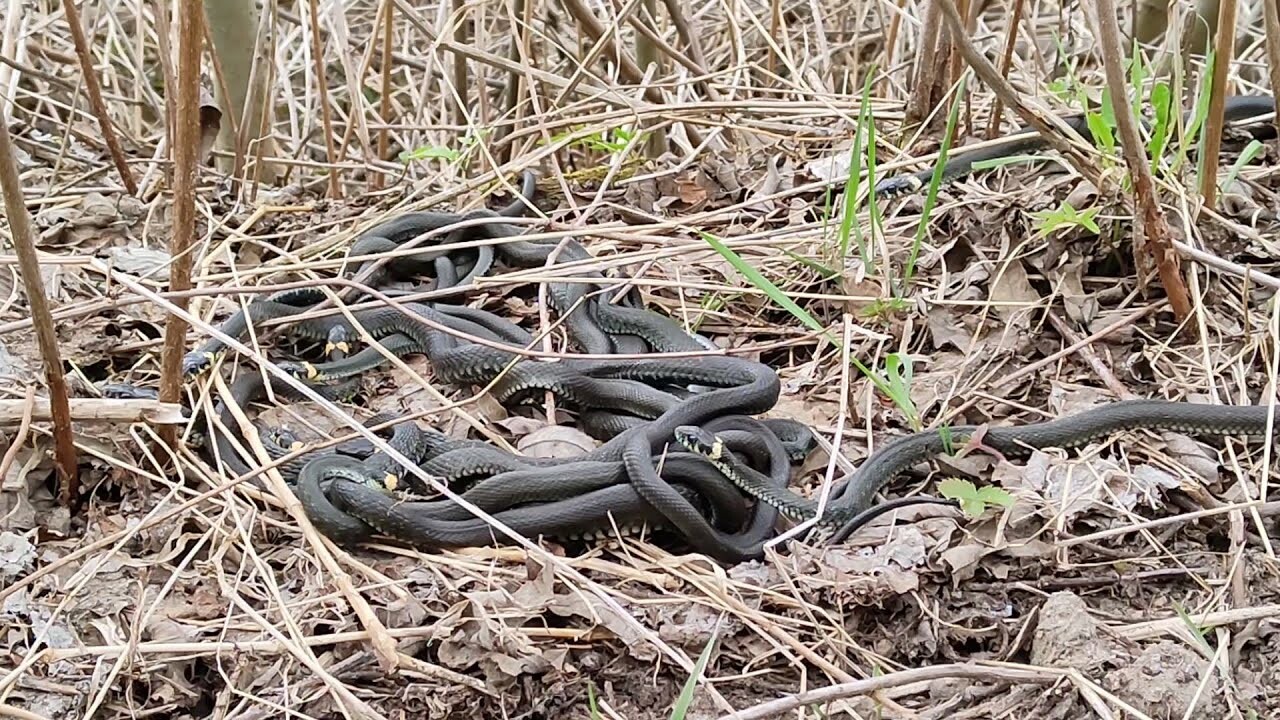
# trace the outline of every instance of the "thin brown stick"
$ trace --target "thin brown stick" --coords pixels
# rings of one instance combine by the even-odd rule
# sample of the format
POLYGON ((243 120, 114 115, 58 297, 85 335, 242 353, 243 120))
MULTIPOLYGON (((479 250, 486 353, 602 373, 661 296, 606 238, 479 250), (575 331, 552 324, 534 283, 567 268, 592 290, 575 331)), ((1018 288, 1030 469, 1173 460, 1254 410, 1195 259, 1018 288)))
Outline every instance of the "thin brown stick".
MULTIPOLYGON (((384 123, 391 123, 391 53, 395 4, 390 0, 383 0, 382 12, 383 16, 380 78, 381 86, 381 93, 379 109, 379 116, 384 123)), ((386 159, 389 143, 389 130, 385 127, 378 131, 377 146, 377 159, 386 159)), ((381 173, 372 173, 370 189, 377 190, 383 187, 383 177, 381 173)))
POLYGON ((1050 310, 1047 314, 1048 319, 1063 338, 1073 347, 1078 347, 1078 351, 1099 378, 1116 397, 1123 399, 1134 399, 1138 397, 1123 385, 1094 349, 1091 343, 1082 343, 1080 334, 1076 331, 1054 311, 1050 310))
POLYGON ((0 190, 3 194, 14 247, 18 258, 20 271, 42 358, 50 397, 56 464, 60 478, 60 494, 63 505, 69 507, 78 494, 77 457, 73 442, 66 384, 53 321, 48 303, 35 246, 35 235, 23 197, 23 191, 7 122, 0 122, 0 190))
POLYGON ((342 196, 338 178, 337 153, 332 125, 331 111, 328 98, 327 75, 325 71, 323 54, 324 44, 321 39, 318 0, 309 0, 311 33, 315 74, 321 112, 322 129, 326 146, 326 156, 329 163, 328 186, 329 198, 336 199, 342 196))
MULTIPOLYGON (((173 63, 174 59, 172 50, 169 40, 169 32, 171 25, 169 10, 169 3, 165 0, 153 0, 152 4, 156 16, 157 30, 156 34, 159 59, 166 97, 174 92, 177 85, 176 73, 173 63)), ((174 103, 165 103, 165 137, 170 138, 175 136, 176 109, 174 103)), ((171 168, 167 163, 162 171, 167 177, 171 172, 171 168)), ((172 183, 172 178, 168 177, 168 182, 172 183)))
MULTIPOLYGON (((1140 271, 1148 265, 1140 260, 1143 250, 1155 262, 1164 288, 1169 297, 1171 307, 1179 321, 1185 320, 1191 313, 1190 297, 1181 272, 1179 257, 1172 245, 1171 230, 1156 198, 1155 184, 1148 165, 1146 153, 1129 108, 1117 9, 1113 0, 1097 0, 1098 37, 1109 92, 1116 111, 1115 116, 1125 160, 1132 178, 1141 231, 1134 233, 1134 250, 1140 271)), ((1216 157, 1207 163, 1217 163, 1216 157)))
POLYGON ((67 21, 75 46, 83 78, 85 91, 93 113, 96 118, 106 146, 118 173, 129 195, 136 195, 138 191, 137 185, 128 167, 103 98, 88 44, 74 0, 63 0, 63 6, 67 21))
MULTIPOLYGON (((169 146, 174 166, 174 185, 173 226, 169 252, 174 261, 170 272, 170 291, 184 293, 191 288, 191 248, 195 234, 195 192, 198 172, 197 153, 200 137, 198 102, 200 60, 203 37, 203 11, 201 3, 194 0, 183 0, 178 7, 178 57, 176 98, 175 133, 169 146)), ((170 315, 166 321, 162 353, 159 398, 161 402, 178 403, 180 396, 182 375, 181 360, 184 353, 188 324, 178 315, 170 315)), ((176 447, 179 438, 175 427, 165 426, 160 428, 159 435, 169 447, 176 447)), ((188 307, 188 299, 181 297, 174 302, 184 310, 188 307)))
MULTIPOLYGON (((1024 8, 1025 0, 1014 0, 1013 11, 1009 20, 1005 46, 1001 60, 1000 75, 1007 80, 1017 39, 1020 22, 1024 8)), ((987 139, 994 139, 999 129, 1003 108, 1000 98, 996 97, 994 101, 986 133, 987 139)))
POLYGON ((936 93, 937 83, 928 80, 936 63, 935 55, 941 35, 940 11, 941 7, 937 0, 925 0, 926 8, 920 32, 917 36, 917 47, 913 73, 914 89, 908 103, 903 125, 910 127, 917 125, 928 116, 936 93))
MULTIPOLYGON (((454 123, 461 127, 467 126, 467 107, 468 70, 466 58, 455 54, 453 61, 453 82, 455 91, 454 104, 454 123)), ((453 7, 451 20, 453 27, 453 41, 459 45, 467 45, 468 41, 465 22, 466 4, 465 0, 453 0, 453 7)))
MULTIPOLYGON (((1224 122, 1227 74, 1233 58, 1237 4, 1235 0, 1220 0, 1216 44, 1214 55, 1210 101, 1204 129, 1204 143, 1200 192, 1205 206, 1216 207, 1218 168, 1224 122)), ((1276 2, 1274 0, 1264 0, 1264 5, 1276 2)))

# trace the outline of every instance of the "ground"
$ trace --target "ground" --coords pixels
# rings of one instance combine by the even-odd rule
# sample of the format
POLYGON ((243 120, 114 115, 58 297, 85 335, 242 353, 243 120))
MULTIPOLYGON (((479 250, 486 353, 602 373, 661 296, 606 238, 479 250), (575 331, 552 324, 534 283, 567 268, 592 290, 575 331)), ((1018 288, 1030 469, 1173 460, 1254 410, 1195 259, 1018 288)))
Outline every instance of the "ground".
MULTIPOLYGON (((74 513, 58 504, 49 424, 0 417, 0 615, 6 652, 0 664, 0 717, 190 717, 669 718, 694 674, 688 717, 1103 718, 1280 717, 1280 563, 1275 559, 1271 451, 1257 439, 1145 431, 1112 434, 1081 449, 1002 458, 979 447, 917 467, 885 495, 935 494, 948 477, 1004 490, 1012 505, 903 507, 833 547, 802 535, 772 548, 761 562, 718 564, 664 532, 581 543, 416 552, 388 542, 339 549, 297 523, 292 497, 233 487, 190 438, 170 457, 151 423, 76 423, 83 497, 74 513)), ((1227 187, 1220 213, 1197 209, 1195 162, 1162 168, 1162 204, 1179 240, 1195 313, 1180 322, 1142 248, 1118 152, 1100 157, 1110 182, 1099 189, 1064 164, 1014 165, 946 183, 930 208, 920 192, 862 207, 842 237, 843 172, 856 142, 861 80, 819 94, 789 67, 785 86, 749 72, 715 81, 724 100, 635 105, 639 119, 685 122, 718 139, 703 146, 676 132, 671 151, 651 158, 604 142, 620 126, 617 99, 544 96, 537 140, 517 144, 505 163, 382 162, 382 190, 368 189, 374 166, 349 160, 340 199, 327 196, 325 143, 298 134, 297 117, 318 117, 315 97, 301 92, 281 133, 304 161, 286 183, 248 191, 211 166, 201 171, 197 231, 194 347, 244 299, 239 289, 333 274, 357 231, 410 210, 498 207, 511 196, 502 179, 527 166, 540 171, 538 206, 550 220, 529 230, 579 239, 609 274, 639 286, 647 306, 779 372, 783 396, 767 416, 798 418, 815 429, 821 445, 796 472, 792 489, 816 498, 831 467, 837 479, 890 439, 923 427, 1041 422, 1129 396, 1239 405, 1268 400, 1276 369, 1274 146, 1265 143, 1227 187), (757 273, 830 332, 823 338, 768 294, 757 273), (722 238, 755 272, 745 273, 698 234, 722 238), (888 379, 892 393, 876 387, 853 361, 888 379), (1062 222, 1067 202, 1090 222, 1062 222)), ((64 365, 75 397, 92 397, 106 380, 155 385, 165 309, 119 279, 165 290, 173 196, 148 183, 138 197, 122 190, 89 113, 68 118, 58 107, 88 107, 66 83, 26 72, 9 111, 64 365)), ((535 409, 515 412, 469 390, 433 383, 430 364, 414 356, 365 380, 360 398, 340 406, 359 420, 390 410, 461 438, 476 424, 528 454, 573 453, 588 441, 535 409)), ((42 366, 13 260, 0 256, 0 399, 22 399, 42 366)), ((870 104, 879 142, 878 179, 937 149, 946 112, 915 141, 900 128, 908 97, 897 74, 882 76, 870 104)), ((412 65, 397 65, 398 147, 448 146, 448 104, 412 65)), ((127 56, 106 44, 108 96, 141 179, 163 134, 163 118, 130 115, 127 56)), ((468 300, 533 328, 543 321, 535 276, 499 267, 468 300)), ((253 414, 312 440, 338 432, 339 421, 311 403, 273 402, 253 414)), ((705 64, 731 72, 744 18, 716 7, 696 19, 707 28, 705 64)), ((961 116, 961 144, 980 140, 993 106, 989 88, 973 83, 961 116)), ((308 37, 287 22, 277 61, 285 79, 305 84, 308 37)), ((814 39, 814 3, 785 12, 786 37, 814 39)), ((347 8, 352 38, 371 34, 374 3, 347 8)), ((187 385, 188 400, 203 408, 223 391, 206 377, 187 385)), ((404 20, 400 58, 429 52, 404 20)), ((1003 43, 1005 20, 983 16, 984 43, 1003 43)), ((1231 76, 1245 89, 1266 74, 1243 63, 1231 76)), ((1246 145, 1231 134, 1221 163, 1225 174, 1246 145)), ((1069 49, 1077 53, 1083 31, 1066 15, 1069 49)), ((560 78, 574 74, 563 54, 546 59, 560 78)), ((72 54, 69 38, 48 37, 46 50, 72 54)), ((854 33, 832 5, 826 26, 854 33)), ((1080 79, 1101 94, 1100 70, 1080 79)))

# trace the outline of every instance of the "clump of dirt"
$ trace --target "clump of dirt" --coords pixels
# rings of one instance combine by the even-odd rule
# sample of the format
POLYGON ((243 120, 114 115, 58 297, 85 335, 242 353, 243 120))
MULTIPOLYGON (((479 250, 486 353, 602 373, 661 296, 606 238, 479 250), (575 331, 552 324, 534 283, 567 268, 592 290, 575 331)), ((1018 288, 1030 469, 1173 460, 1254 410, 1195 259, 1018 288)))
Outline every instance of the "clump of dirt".
POLYGON ((1084 601, 1074 593, 1064 591, 1052 594, 1040 609, 1040 617, 1031 652, 1031 663, 1048 668, 1079 670, 1124 702, 1152 718, 1183 718, 1190 708, 1201 717, 1217 717, 1224 709, 1220 699, 1220 679, 1207 660, 1187 647, 1166 639, 1144 648, 1132 647, 1094 619, 1084 601))

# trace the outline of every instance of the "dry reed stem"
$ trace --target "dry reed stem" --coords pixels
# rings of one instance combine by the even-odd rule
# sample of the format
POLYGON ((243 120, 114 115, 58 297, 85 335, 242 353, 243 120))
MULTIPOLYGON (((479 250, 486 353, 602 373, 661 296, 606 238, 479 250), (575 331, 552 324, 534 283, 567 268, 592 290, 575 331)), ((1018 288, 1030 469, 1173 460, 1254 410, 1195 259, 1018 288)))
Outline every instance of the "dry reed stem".
MULTIPOLYGON (((1171 231, 1155 194, 1155 185, 1129 105, 1116 7, 1114 0, 1097 0, 1096 21, 1108 90, 1114 107, 1126 109, 1115 114, 1124 156, 1134 185, 1134 195, 1141 217, 1141 243, 1135 236, 1135 250, 1154 261, 1173 310, 1179 321, 1185 321, 1191 314, 1192 308, 1177 254, 1172 247, 1171 231)), ((1211 129, 1205 128, 1211 137, 1215 134, 1211 129)))
POLYGON ((1214 44, 1214 64, 1212 70, 1209 108, 1204 127, 1203 152, 1200 191, 1204 204, 1211 207, 1217 207, 1218 164, 1220 160, 1222 134, 1225 122, 1224 113, 1228 72, 1233 60, 1236 37, 1236 0, 1215 0, 1218 4, 1218 26, 1214 44))
POLYGON ((56 462, 60 480, 60 499, 65 508, 79 502, 79 476, 76 451, 73 442, 67 385, 63 373, 62 358, 35 247, 36 237, 23 197, 23 185, 17 169, 17 161, 7 123, 0 122, 0 192, 4 197, 7 217, 33 326, 35 330, 49 395, 50 413, 53 423, 56 462))
MULTIPOLYGON (((199 117, 199 80, 204 18, 202 6, 193 0, 184 0, 177 5, 178 55, 176 94, 172 101, 176 108, 170 151, 174 162, 173 183, 173 227, 169 247, 172 263, 170 274, 170 290, 180 294, 191 288, 192 251, 195 235, 195 196, 199 170, 197 156, 200 138, 199 117)), ((186 351, 187 323, 178 317, 169 315, 165 323, 159 394, 159 401, 176 404, 180 399, 182 375, 182 358, 186 351)), ((177 442, 177 433, 171 427, 161 427, 160 436, 172 448, 177 442)), ((185 297, 179 297, 175 303, 185 311, 187 303, 185 297)))

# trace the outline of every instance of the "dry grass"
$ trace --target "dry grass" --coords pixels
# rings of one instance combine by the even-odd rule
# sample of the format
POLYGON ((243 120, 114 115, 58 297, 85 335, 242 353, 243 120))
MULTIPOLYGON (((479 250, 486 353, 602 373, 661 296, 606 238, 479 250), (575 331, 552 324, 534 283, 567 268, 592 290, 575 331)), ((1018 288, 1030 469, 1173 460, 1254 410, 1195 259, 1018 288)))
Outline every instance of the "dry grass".
MULTIPOLYGON (((317 535, 276 476, 269 495, 237 481, 188 446, 169 458, 153 424, 92 422, 71 402, 88 504, 72 518, 54 502, 49 425, 32 413, 31 377, 39 365, 12 257, 0 257, 0 408, 10 408, 0 435, 0 615, 8 652, 0 660, 0 717, 587 717, 590 691, 603 718, 666 718, 705 645, 716 644, 688 717, 743 717, 1276 717, 1280 710, 1275 642, 1280 595, 1268 446, 1235 440, 1206 449, 1174 435, 1130 435, 1071 454, 1041 453, 1024 463, 967 455, 943 468, 1005 487, 1020 503, 973 520, 949 511, 905 511, 834 548, 781 545, 764 562, 725 568, 653 537, 618 539, 570 553, 550 543, 422 554, 380 544, 346 552, 317 535), (1204 696, 1214 705, 1193 712, 1184 701, 1204 696)), ((811 422, 828 449, 807 463, 802 490, 813 494, 909 423, 847 359, 881 370, 892 352, 914 360, 910 397, 925 424, 1041 420, 1126 395, 1243 403, 1274 393, 1280 314, 1275 308, 1274 150, 1243 174, 1224 211, 1197 208, 1195 176, 1157 177, 1196 307, 1188 328, 1177 326, 1153 278, 1132 269, 1132 225, 1113 188, 1087 189, 1075 173, 1036 174, 1021 166, 960 181, 942 191, 902 303, 892 303, 921 213, 918 199, 885 204, 882 227, 858 216, 870 262, 840 257, 822 169, 847 159, 869 69, 881 177, 930 158, 951 100, 921 136, 898 132, 910 95, 922 2, 703 3, 679 6, 688 39, 664 18, 655 46, 665 65, 643 88, 610 74, 616 48, 634 48, 635 28, 611 14, 643 3, 592 5, 608 44, 578 34, 563 5, 535 4, 526 23, 509 3, 467 3, 464 40, 454 33, 454 3, 395 3, 389 73, 381 73, 380 4, 321 5, 327 94, 319 93, 306 2, 284 9, 269 53, 288 187, 234 183, 208 170, 199 185, 190 318, 196 339, 253 294, 335 275, 353 235, 402 211, 478 207, 527 167, 539 169, 545 217, 530 222, 532 235, 579 239, 597 256, 592 267, 496 271, 472 299, 545 328, 555 321, 533 302, 536 283, 600 270, 641 287, 652 306, 779 370, 785 394, 774 414, 811 422), (788 315, 711 249, 696 232, 714 233, 845 342, 840 348, 788 315), (1100 236, 1076 228, 1041 236, 1035 215, 1064 200, 1099 210, 1100 236), (666 130, 672 152, 646 161, 634 136, 624 152, 602 152, 587 140, 637 126, 666 130), (469 153, 464 163, 375 158, 384 132, 392 149, 444 148, 469 153), (498 88, 476 100, 475 84, 521 80, 516 110, 504 109, 498 88), (454 87, 457 57, 467 57, 471 87, 454 87)), ((70 380, 88 398, 99 380, 156 382, 164 314, 175 309, 162 254, 170 235, 163 87, 153 3, 85 3, 82 12, 104 96, 141 192, 124 194, 85 100, 60 2, 38 0, 1 11, 0 109, 12 127, 70 380)), ((385 374, 369 407, 284 403, 265 412, 301 431, 333 437, 380 409, 513 446, 521 436, 486 397, 434 384, 424 363, 411 359, 385 374)), ((1055 112, 1044 69, 1073 60, 1096 98, 1102 85, 1089 23, 1078 7, 1030 3, 1008 77, 1055 112)), ((1243 94, 1266 86, 1265 45, 1253 29, 1229 75, 1243 94)), ((963 143, 984 133, 995 98, 976 85, 962 107, 963 143)), ((976 45, 996 59, 1005 45, 1007 15, 993 6, 976 24, 976 45)), ((227 383, 207 376, 185 389, 196 412, 207 412, 227 383)), ((250 357, 227 357, 252 373, 269 355, 255 340, 250 357)), ((1241 6, 1242 25, 1260 29, 1260 8, 1241 6)), ((559 335, 551 332, 541 354, 560 354, 559 335)), ((899 482, 893 495, 933 488, 899 482)))

